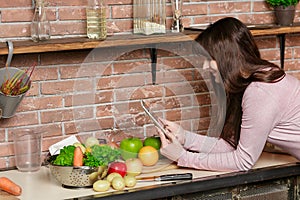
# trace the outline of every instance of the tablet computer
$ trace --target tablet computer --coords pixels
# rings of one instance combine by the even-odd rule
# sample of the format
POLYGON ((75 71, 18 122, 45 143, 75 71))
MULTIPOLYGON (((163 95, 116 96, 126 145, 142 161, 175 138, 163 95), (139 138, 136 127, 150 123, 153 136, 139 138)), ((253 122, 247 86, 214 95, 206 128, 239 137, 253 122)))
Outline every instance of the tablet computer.
POLYGON ((149 108, 143 100, 140 100, 141 104, 142 107, 145 112, 150 118, 156 127, 158 127, 166 136, 167 138, 166 130, 165 132, 164 126, 159 120, 157 116, 153 113, 149 111, 151 110, 149 108))

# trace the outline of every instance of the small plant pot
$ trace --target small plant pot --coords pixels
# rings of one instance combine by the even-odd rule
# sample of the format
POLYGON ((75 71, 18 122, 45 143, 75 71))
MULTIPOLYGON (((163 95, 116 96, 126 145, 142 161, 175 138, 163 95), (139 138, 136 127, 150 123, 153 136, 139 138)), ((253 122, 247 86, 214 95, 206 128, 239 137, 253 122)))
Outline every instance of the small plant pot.
POLYGON ((295 6, 290 6, 284 7, 282 6, 278 6, 274 8, 276 21, 277 24, 283 26, 289 26, 293 25, 293 23, 295 15, 295 6))
MULTIPOLYGON (((1 92, 0 93, 0 108, 2 111, 2 115, 0 118, 9 118, 14 116, 17 109, 20 103, 24 97, 26 93, 26 92, 19 95, 6 95, 1 92)), ((7 78, 6 76, 9 75, 10 77, 14 75, 17 72, 22 70, 19 69, 14 67, 11 67, 7 68, 1 68, 0 71, 0 87, 2 84, 7 78)), ((25 83, 28 77, 27 75, 26 75, 23 81, 25 83)))

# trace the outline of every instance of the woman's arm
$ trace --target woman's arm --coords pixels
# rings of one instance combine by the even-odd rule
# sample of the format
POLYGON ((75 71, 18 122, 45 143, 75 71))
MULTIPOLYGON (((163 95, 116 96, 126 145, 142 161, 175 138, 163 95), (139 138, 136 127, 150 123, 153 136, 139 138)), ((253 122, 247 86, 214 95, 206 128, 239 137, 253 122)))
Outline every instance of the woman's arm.
POLYGON ((200 150, 211 149, 210 154, 209 151, 199 151, 202 153, 194 153, 185 151, 178 160, 178 166, 190 167, 200 169, 228 171, 226 170, 235 171, 241 171, 250 169, 255 164, 262 152, 268 136, 280 118, 280 106, 275 96, 281 94, 275 94, 269 93, 267 89, 258 86, 254 87, 252 86, 246 90, 243 99, 243 113, 240 138, 236 151, 228 148, 227 143, 224 147, 227 149, 222 152, 216 151, 221 148, 225 144, 223 140, 218 140, 215 142, 213 147, 211 147, 212 141, 211 139, 206 139, 209 137, 193 136, 190 138, 186 137, 185 147, 195 148, 198 144, 200 150))
POLYGON ((221 138, 211 137, 194 133, 193 132, 185 131, 185 139, 184 148, 192 151, 206 153, 217 153, 233 151, 234 149, 231 145, 221 138))

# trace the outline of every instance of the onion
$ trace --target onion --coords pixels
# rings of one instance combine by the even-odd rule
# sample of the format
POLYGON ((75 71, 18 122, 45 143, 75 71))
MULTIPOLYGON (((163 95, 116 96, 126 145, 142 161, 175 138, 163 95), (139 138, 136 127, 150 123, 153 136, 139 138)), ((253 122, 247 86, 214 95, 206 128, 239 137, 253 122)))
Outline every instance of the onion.
POLYGON ((125 162, 127 169, 127 174, 132 176, 136 176, 140 174, 141 174, 143 166, 143 165, 140 159, 138 158, 130 158, 125 161, 125 162))

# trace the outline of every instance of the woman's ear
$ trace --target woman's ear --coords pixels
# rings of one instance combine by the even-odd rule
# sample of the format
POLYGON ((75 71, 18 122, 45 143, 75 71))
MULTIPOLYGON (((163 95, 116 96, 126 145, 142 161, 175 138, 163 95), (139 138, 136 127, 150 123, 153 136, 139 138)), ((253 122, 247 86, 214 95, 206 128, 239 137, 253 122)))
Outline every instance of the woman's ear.
POLYGON ((210 62, 210 66, 213 70, 218 71, 218 69, 217 64, 215 60, 211 60, 210 62))
POLYGON ((221 79, 218 69, 217 64, 215 60, 209 60, 211 61, 205 60, 203 64, 203 69, 205 70, 209 70, 210 74, 211 72, 212 74, 215 78, 215 82, 217 83, 221 83, 221 79))
POLYGON ((210 62, 210 66, 213 72, 212 72, 215 78, 215 82, 219 83, 223 82, 222 81, 218 68, 217 64, 215 60, 211 60, 210 62))

